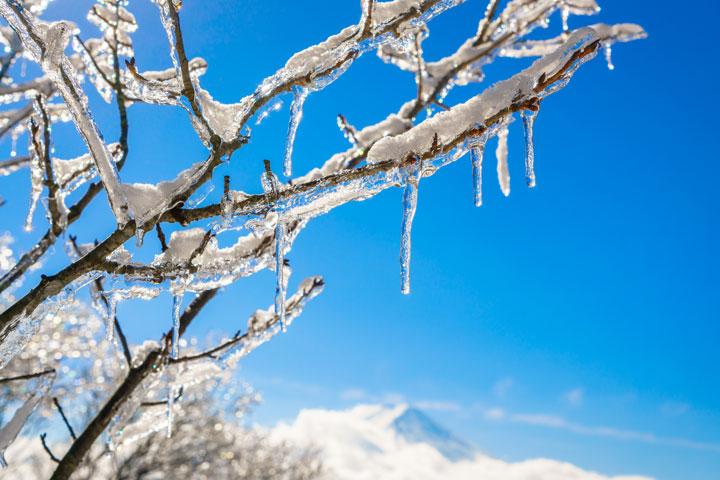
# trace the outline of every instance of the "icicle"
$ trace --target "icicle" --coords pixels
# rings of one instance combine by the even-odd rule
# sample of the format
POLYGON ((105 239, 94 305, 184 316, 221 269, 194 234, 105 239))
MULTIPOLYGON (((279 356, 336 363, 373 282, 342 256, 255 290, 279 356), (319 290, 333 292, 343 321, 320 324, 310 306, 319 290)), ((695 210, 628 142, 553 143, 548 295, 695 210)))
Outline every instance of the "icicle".
MULTIPOLYGON (((31 129, 29 132, 29 145, 28 150, 30 157, 31 189, 30 198, 30 207, 26 219, 25 227, 26 232, 32 230, 32 224, 34 213, 44 187, 44 179, 43 160, 33 144, 33 137, 34 133, 31 129)), ((43 148, 43 140, 40 138, 36 138, 41 149, 43 148)))
POLYGON ((285 226, 282 220, 278 219, 275 232, 276 254, 276 284, 275 307, 275 314, 279 316, 282 329, 286 331, 285 318, 285 306, 287 283, 285 278, 284 265, 285 235, 285 226))
POLYGON ((508 196, 510 192, 510 178, 507 161, 508 150, 507 139, 509 131, 507 127, 504 127, 498 134, 498 143, 496 151, 498 180, 502 191, 505 196, 508 196))
POLYGON ((477 208, 482 205, 482 166, 483 156, 486 140, 484 137, 476 140, 470 144, 471 148, 472 176, 473 174, 473 192, 474 204, 477 208))
POLYGON ((142 247, 144 238, 145 230, 144 232, 143 224, 141 220, 136 218, 136 229, 135 233, 136 241, 136 245, 138 248, 142 247))
POLYGON ((173 301, 173 313, 172 311, 173 328, 171 350, 171 358, 177 358, 179 351, 179 336, 181 309, 184 293, 174 294, 173 301))
POLYGON ((53 370, 46 373, 41 376, 37 388, 23 404, 23 405, 16 410, 12 418, 0 431, 0 466, 5 469, 8 465, 4 456, 7 449, 15 440, 30 416, 44 397, 50 391, 57 373, 53 370))
POLYGON ((418 193, 418 187, 421 174, 421 169, 420 160, 416 164, 409 166, 404 174, 406 184, 403 194, 403 217, 401 229, 401 252, 400 256, 401 274, 401 290, 403 294, 409 294, 410 290, 410 264, 411 242, 411 229, 417 205, 418 193))
POLYGON ((293 87, 293 92, 294 98, 291 106, 290 119, 287 136, 286 148, 284 157, 283 172, 285 176, 289 177, 292 172, 292 155, 296 133, 303 113, 303 105, 309 93, 309 89, 306 87, 293 87))
POLYGON ((568 30, 568 20, 570 12, 569 8, 567 6, 563 6, 561 13, 562 17, 562 24, 563 32, 567 32, 568 30))
POLYGON ((525 143, 526 157, 525 161, 526 173, 526 182, 529 187, 535 187, 534 156, 534 149, 533 130, 534 122, 538 112, 533 110, 522 110, 521 115, 523 120, 523 124, 525 136, 525 143))
POLYGON ((117 294, 112 294, 107 298, 108 302, 108 306, 106 318, 106 338, 108 342, 112 342, 114 335, 114 320, 116 316, 117 305, 119 298, 117 294))
POLYGON ((609 71, 610 70, 614 70, 614 66, 612 62, 612 46, 610 42, 603 42, 602 44, 604 51, 609 71))

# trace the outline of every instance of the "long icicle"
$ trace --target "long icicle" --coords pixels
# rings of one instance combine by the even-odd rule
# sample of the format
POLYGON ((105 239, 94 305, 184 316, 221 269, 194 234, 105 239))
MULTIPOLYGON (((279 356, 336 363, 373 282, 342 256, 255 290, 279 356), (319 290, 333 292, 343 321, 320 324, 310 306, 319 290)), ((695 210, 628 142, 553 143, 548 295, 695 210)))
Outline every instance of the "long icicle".
POLYGON ((503 127, 498 134, 498 142, 496 151, 498 180, 503 194, 507 197, 510 193, 510 178, 507 161, 508 149, 507 140, 509 131, 507 127, 503 127))
POLYGON ((285 305, 287 286, 284 267, 285 233, 286 228, 281 218, 277 221, 275 234, 276 252, 276 284, 275 307, 275 312, 280 318, 280 322, 283 332, 286 331, 285 316, 285 305))
POLYGON ((292 173, 292 156, 295 138, 299 124, 302 118, 303 112, 303 106, 310 90, 306 87, 293 87, 293 99, 290 111, 290 120, 288 128, 287 138, 283 166, 283 173, 288 178, 292 173))
POLYGON ((172 324, 173 327, 171 350, 171 358, 176 359, 179 353, 179 341, 180 319, 180 311, 184 295, 182 292, 173 296, 173 301, 172 324))
POLYGON ((474 141, 470 144, 471 150, 471 157, 473 181, 473 194, 474 204, 477 208, 482 205, 482 167, 483 157, 486 140, 484 137, 474 141))
POLYGON ((418 188, 421 172, 421 167, 419 159, 417 163, 407 168, 405 175, 406 184, 403 194, 403 217, 401 229, 401 252, 400 256, 401 274, 401 290, 403 294, 410 294, 410 265, 411 243, 411 232, 412 224, 416 211, 418 195, 418 188))
POLYGON ((534 148, 533 129, 538 110, 523 110, 521 113, 523 123, 525 138, 525 144, 526 156, 525 160, 526 174, 526 182, 528 187, 534 187, 536 183, 534 167, 534 148))
POLYGON ((116 316, 117 308, 117 304, 120 296, 115 293, 111 293, 107 298, 108 306, 105 320, 106 324, 106 339, 108 342, 112 342, 114 335, 114 320, 116 316))

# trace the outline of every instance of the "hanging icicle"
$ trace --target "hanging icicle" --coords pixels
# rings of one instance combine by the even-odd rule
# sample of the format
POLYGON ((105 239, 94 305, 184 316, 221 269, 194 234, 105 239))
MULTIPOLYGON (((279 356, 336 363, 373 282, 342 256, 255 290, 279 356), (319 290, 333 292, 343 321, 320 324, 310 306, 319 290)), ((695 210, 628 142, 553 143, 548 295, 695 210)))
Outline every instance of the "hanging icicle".
POLYGON ((507 161, 508 151, 508 147, 507 140, 509 131, 507 127, 503 127, 498 134, 498 143, 496 151, 498 180, 503 194, 507 197, 510 193, 510 178, 507 161))
POLYGON ((107 298, 107 310, 105 319, 106 333, 106 339, 108 342, 112 342, 114 335, 114 320, 116 316, 117 304, 119 300, 119 296, 115 294, 110 294, 107 298))
POLYGON ((175 359, 178 358, 179 350, 179 337, 181 308, 184 295, 182 292, 174 295, 173 297, 172 326, 173 330, 172 335, 171 354, 171 358, 175 359))
POLYGON ((525 144, 526 156, 525 160, 526 174, 526 182, 528 187, 534 187, 536 183, 534 168, 534 145, 533 132, 534 122, 538 112, 537 110, 523 110, 521 113, 523 123, 525 138, 525 144))
POLYGON ((472 165, 473 187, 473 194, 474 204, 477 208, 482 205, 482 163, 486 139, 484 136, 478 139, 474 139, 470 144, 471 161, 472 165))
POLYGON ((563 32, 567 32, 569 28, 568 27, 568 20, 570 12, 570 11, 569 7, 565 6, 564 5, 561 11, 562 21, 562 26, 563 32))
POLYGON ((280 322, 283 332, 286 331, 285 316, 285 306, 287 283, 285 276, 284 254, 285 246, 285 236, 286 230, 285 225, 281 219, 278 219, 275 232, 276 254, 276 284, 275 307, 275 314, 280 317, 280 322))
POLYGON ((310 91, 308 87, 293 87, 293 100, 291 106, 290 119, 287 136, 283 167, 283 174, 288 178, 292 173, 292 156, 297 130, 303 114, 303 105, 310 91))
POLYGON ((417 206, 419 179, 421 175, 421 160, 414 158, 414 163, 404 168, 403 176, 405 181, 405 186, 403 194, 403 217, 401 229, 401 252, 400 256, 401 276, 401 292, 404 294, 410 294, 410 265, 411 243, 411 229, 417 206))

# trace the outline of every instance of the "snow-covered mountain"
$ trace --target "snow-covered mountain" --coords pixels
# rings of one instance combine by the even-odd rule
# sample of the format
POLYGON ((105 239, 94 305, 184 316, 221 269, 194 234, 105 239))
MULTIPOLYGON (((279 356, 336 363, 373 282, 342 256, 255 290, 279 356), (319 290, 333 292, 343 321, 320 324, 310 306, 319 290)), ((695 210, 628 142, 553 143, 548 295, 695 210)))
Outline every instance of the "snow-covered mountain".
POLYGON ((315 446, 321 449, 324 461, 329 470, 329 478, 343 480, 427 480, 441 479, 462 480, 648 480, 647 477, 632 476, 608 477, 581 469, 570 464, 548 459, 536 459, 510 463, 487 456, 466 441, 439 425, 423 412, 408 405, 389 406, 373 405, 361 405, 345 411, 315 410, 302 410, 292 424, 279 423, 272 433, 277 439, 315 446))

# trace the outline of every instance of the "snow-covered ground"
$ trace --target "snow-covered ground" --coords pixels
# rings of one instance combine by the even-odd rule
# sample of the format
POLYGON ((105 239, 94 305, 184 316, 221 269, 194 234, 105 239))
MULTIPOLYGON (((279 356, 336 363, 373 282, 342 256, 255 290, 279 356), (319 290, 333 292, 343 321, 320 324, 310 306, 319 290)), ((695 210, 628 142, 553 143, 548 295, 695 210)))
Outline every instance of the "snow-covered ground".
POLYGON ((407 405, 392 406, 360 405, 346 411, 302 410, 292 424, 279 423, 272 432, 278 438, 315 446, 321 449, 324 462, 329 471, 329 477, 344 480, 423 480, 427 479, 484 480, 648 480, 648 477, 632 476, 609 477, 583 470, 571 464, 549 459, 533 459, 515 463, 510 463, 489 457, 478 449, 437 424, 420 410, 407 405))

